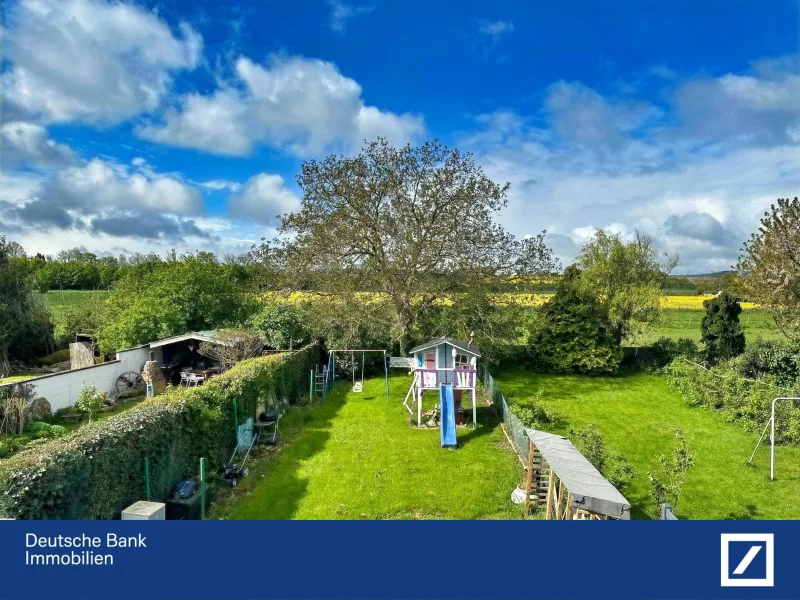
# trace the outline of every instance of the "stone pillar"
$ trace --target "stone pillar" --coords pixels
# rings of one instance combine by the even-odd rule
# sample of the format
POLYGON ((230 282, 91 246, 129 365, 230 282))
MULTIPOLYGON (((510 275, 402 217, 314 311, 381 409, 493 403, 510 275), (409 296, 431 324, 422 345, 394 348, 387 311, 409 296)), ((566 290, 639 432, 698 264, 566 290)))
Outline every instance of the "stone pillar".
POLYGON ((146 384, 151 384, 153 389, 153 395, 156 396, 163 393, 166 389, 167 383, 165 378, 161 370, 159 362, 151 360, 146 362, 143 369, 142 377, 146 384))

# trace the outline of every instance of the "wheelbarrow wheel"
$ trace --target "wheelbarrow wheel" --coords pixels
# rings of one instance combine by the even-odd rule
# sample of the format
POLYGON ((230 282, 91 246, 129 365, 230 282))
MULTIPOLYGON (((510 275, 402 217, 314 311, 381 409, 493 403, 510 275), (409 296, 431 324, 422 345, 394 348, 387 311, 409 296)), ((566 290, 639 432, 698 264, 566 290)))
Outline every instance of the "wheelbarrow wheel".
POLYGON ((231 482, 231 487, 236 487, 237 485, 237 481, 236 479, 232 479, 231 482))

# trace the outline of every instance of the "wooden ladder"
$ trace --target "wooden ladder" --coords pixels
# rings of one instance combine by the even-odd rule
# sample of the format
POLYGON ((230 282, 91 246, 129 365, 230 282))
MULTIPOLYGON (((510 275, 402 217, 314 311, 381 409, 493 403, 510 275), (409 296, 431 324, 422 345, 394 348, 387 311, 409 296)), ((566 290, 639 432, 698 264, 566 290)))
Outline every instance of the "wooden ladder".
POLYGON ((541 454, 537 452, 534 444, 531 440, 529 444, 528 465, 525 470, 525 498, 524 513, 527 517, 530 513, 532 503, 546 504, 548 500, 548 490, 550 482, 551 472, 549 465, 545 462, 541 454))

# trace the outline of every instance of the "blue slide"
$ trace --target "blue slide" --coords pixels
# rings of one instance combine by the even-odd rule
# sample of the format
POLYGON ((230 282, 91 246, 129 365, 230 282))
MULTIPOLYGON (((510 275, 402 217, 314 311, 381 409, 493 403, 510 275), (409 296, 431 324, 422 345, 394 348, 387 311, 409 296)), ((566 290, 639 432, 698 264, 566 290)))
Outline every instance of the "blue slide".
POLYGON ((455 415, 453 385, 440 385, 440 402, 441 412, 440 427, 441 447, 457 446, 456 434, 455 415))

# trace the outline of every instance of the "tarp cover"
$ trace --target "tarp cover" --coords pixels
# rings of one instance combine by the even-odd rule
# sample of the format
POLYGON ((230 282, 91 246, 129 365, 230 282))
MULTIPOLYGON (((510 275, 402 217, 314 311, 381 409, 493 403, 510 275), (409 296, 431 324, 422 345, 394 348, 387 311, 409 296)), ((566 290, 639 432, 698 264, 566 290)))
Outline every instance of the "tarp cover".
POLYGON ((572 495, 572 507, 620 519, 630 519, 630 503, 577 449, 569 440, 561 436, 531 429, 526 429, 526 434, 565 487, 572 495))

